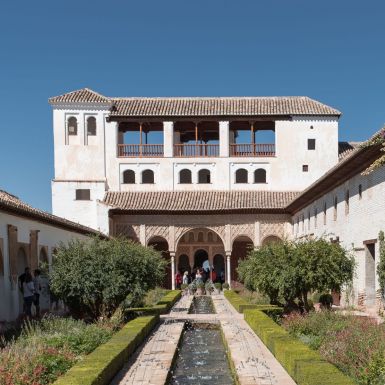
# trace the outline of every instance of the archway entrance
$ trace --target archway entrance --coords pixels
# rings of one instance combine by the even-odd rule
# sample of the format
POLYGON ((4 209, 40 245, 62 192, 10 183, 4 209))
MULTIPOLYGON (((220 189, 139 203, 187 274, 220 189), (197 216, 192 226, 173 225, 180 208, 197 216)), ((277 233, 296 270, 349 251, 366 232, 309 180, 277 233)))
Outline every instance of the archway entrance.
POLYGON ((194 269, 201 268, 205 268, 208 262, 208 254, 206 250, 200 249, 195 252, 194 259, 194 269))
POLYGON ((212 271, 215 270, 214 278, 219 277, 222 271, 222 276, 225 277, 226 275, 225 265, 223 256, 225 253, 224 244, 220 235, 211 229, 198 227, 190 230, 181 235, 177 242, 176 253, 176 265, 180 272, 188 271, 192 274, 190 278, 193 278, 197 268, 201 268, 205 269, 207 273, 204 277, 212 278, 212 271), (187 268, 187 262, 190 268, 187 268), (214 256, 216 261, 214 264, 214 256))
POLYGON ((162 286, 168 289, 171 289, 172 284, 171 263, 170 259, 171 260, 170 256, 168 243, 166 239, 162 237, 157 236, 152 238, 148 241, 148 246, 152 246, 157 251, 161 252, 162 257, 167 261, 167 263, 164 281, 162 286))
POLYGON ((282 239, 277 236, 273 235, 268 235, 270 236, 265 237, 262 242, 262 246, 268 245, 270 244, 282 242, 282 239))
POLYGON ((239 236, 234 240, 232 249, 231 260, 231 281, 238 281, 237 269, 240 261, 246 258, 246 257, 249 252, 254 246, 252 241, 249 237, 245 236, 239 236))
POLYGON ((225 280, 225 260, 224 256, 220 254, 216 254, 214 257, 213 261, 213 265, 215 273, 215 277, 213 277, 213 281, 223 283, 225 280))

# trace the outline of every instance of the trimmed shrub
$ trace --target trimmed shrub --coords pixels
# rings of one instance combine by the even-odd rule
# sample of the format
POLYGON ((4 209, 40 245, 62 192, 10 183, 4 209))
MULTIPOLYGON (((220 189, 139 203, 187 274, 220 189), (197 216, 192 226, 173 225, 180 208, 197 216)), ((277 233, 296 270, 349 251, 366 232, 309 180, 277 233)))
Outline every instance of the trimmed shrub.
POLYGON ((74 366, 54 383, 56 385, 107 385, 122 367, 135 350, 142 342, 151 331, 158 321, 160 316, 148 316, 146 317, 140 317, 128 323, 106 343, 100 346, 87 356, 79 363, 74 366))
POLYGON ((324 293, 320 295, 319 299, 319 303, 325 307, 330 309, 333 303, 333 298, 331 294, 327 293, 324 293))

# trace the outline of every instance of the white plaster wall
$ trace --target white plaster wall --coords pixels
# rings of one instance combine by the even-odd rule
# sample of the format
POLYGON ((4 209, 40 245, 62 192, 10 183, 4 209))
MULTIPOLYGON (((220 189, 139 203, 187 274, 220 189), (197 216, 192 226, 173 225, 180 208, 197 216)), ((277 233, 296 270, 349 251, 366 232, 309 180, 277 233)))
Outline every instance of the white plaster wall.
MULTIPOLYGON (((357 264, 356 275, 354 282, 354 299, 357 304, 358 294, 365 292, 365 257, 366 251, 363 242, 369 240, 377 239, 379 231, 385 231, 385 219, 384 215, 385 209, 385 167, 381 167, 371 174, 366 176, 359 174, 315 201, 293 216, 293 237, 300 237, 312 234, 319 236, 326 235, 328 239, 338 237, 341 244, 353 252, 357 264), (349 213, 345 212, 345 194, 349 189, 349 213), (334 207, 333 203, 336 196, 338 200, 336 221, 334 219, 334 207), (326 224, 324 224, 324 216, 323 211, 325 201, 327 207, 326 216, 326 224), (360 200, 358 192, 359 185, 362 185, 362 197, 360 200), (319 211, 315 222, 315 207, 319 211), (308 218, 310 212, 310 222, 308 218)), ((376 263, 379 259, 379 246, 377 241, 375 245, 376 263)), ((376 290, 380 289, 377 277, 375 273, 376 290)))
POLYGON ((76 182, 54 181, 52 183, 52 208, 53 214, 98 230, 97 209, 96 211, 97 200, 102 200, 106 190, 106 186, 105 182, 76 182), (76 189, 90 189, 90 200, 76 200, 76 189))
MULTIPOLYGON (((61 242, 65 243, 74 238, 85 239, 84 235, 74 232, 62 229, 33 220, 24 218, 6 213, 0 211, 0 237, 3 241, 4 274, 3 281, 3 287, 0 287, 1 291, 0 312, 0 321, 11 321, 15 319, 19 316, 20 312, 21 294, 16 283, 12 282, 10 275, 9 246, 8 241, 8 225, 16 226, 18 230, 18 242, 26 243, 30 243, 30 230, 39 230, 38 239, 39 251, 41 246, 47 246, 50 265, 52 261, 52 250, 61 242)), ((41 302, 43 304, 48 302, 41 302)))

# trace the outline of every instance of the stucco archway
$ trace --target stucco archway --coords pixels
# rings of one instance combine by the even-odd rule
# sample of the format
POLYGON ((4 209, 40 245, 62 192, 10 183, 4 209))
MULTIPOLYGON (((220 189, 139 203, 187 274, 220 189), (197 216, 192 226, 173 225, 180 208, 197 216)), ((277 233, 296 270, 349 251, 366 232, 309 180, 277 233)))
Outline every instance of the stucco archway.
POLYGON ((254 246, 253 242, 250 237, 244 235, 240 235, 234 239, 232 247, 231 260, 231 281, 238 281, 237 269, 240 261, 246 258, 250 250, 252 250, 254 246))
POLYGON ((162 256, 167 262, 164 281, 163 286, 168 289, 171 289, 172 284, 171 269, 171 260, 169 251, 169 247, 168 243, 166 239, 160 236, 154 236, 149 239, 147 245, 152 247, 156 250, 160 252, 162 256))
POLYGON ((268 235, 262 240, 261 245, 264 246, 273 243, 277 243, 282 242, 282 239, 279 237, 275 235, 268 235))

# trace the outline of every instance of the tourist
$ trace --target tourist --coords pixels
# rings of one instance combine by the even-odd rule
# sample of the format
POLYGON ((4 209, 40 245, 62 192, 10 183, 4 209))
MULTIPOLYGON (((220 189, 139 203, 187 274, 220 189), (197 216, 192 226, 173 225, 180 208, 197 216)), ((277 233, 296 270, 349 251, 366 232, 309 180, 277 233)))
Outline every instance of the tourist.
POLYGON ((36 317, 40 317, 40 304, 41 284, 41 279, 40 274, 41 276, 41 272, 39 269, 35 269, 37 270, 34 270, 34 280, 33 278, 34 286, 34 301, 33 301, 36 311, 36 317))
POLYGON ((24 306, 24 310, 25 314, 28 318, 32 317, 31 309, 34 298, 34 284, 32 276, 30 273, 26 273, 24 278, 23 287, 24 306))
POLYGON ((184 285, 188 285, 189 282, 188 271, 185 271, 183 277, 183 283, 184 285))
MULTIPOLYGON (((24 272, 18 278, 18 284, 20 292, 23 294, 24 289, 23 288, 23 283, 24 285, 26 275, 30 273, 30 269, 29 267, 25 267, 24 272)), ((26 312, 24 300, 23 302, 23 313, 25 313, 26 312)))
POLYGON ((179 290, 182 283, 182 276, 179 270, 178 271, 175 278, 176 286, 177 290, 178 288, 179 290))
POLYGON ((212 273, 212 282, 216 282, 217 278, 217 275, 215 270, 213 268, 212 273))
POLYGON ((203 282, 201 270, 199 268, 196 273, 195 278, 197 282, 198 283, 199 283, 203 282))

